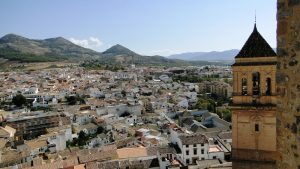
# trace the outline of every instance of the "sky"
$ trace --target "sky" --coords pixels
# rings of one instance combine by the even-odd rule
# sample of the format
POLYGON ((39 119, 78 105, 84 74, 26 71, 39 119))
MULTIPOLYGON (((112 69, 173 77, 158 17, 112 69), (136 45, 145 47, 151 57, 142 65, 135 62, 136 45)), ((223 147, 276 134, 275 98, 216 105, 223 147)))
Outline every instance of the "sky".
POLYGON ((197 52, 220 51, 232 49, 240 49, 248 38, 253 29, 256 13, 258 30, 272 47, 276 47, 276 0, 28 0, 24 1, 16 0, 0 0, 0 37, 10 33, 16 34, 33 39, 41 39, 57 37, 61 36, 81 46, 101 52, 116 44, 120 44, 140 54, 147 55, 159 55, 166 56, 186 52, 197 52))

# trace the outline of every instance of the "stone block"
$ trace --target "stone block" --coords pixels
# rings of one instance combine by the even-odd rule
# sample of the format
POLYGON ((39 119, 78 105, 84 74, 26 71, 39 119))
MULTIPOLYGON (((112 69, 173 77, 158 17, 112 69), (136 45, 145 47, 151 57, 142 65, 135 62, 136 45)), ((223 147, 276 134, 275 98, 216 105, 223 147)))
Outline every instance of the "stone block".
POLYGON ((291 7, 297 5, 299 5, 300 0, 288 0, 288 6, 291 7))
POLYGON ((283 35, 287 33, 287 31, 288 23, 284 20, 280 21, 279 21, 277 25, 277 35, 283 35))

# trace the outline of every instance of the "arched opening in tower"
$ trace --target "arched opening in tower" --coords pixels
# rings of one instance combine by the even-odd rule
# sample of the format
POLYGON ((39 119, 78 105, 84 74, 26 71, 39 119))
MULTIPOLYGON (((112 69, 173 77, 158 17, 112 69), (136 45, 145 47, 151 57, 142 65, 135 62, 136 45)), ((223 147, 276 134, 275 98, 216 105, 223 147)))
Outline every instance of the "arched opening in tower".
POLYGON ((253 88, 252 88, 253 90, 252 91, 253 95, 259 95, 260 93, 260 73, 258 72, 254 72, 252 75, 253 88))
POLYGON ((242 78, 242 95, 247 95, 247 79, 246 78, 242 78))
POLYGON ((271 95, 271 78, 267 78, 266 81, 266 95, 269 96, 271 95))

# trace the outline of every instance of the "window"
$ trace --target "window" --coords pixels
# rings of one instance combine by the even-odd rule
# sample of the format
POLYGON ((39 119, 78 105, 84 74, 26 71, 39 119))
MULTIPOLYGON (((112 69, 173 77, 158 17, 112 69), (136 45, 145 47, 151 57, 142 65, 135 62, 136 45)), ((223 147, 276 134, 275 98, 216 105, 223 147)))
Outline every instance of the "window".
POLYGON ((194 149, 194 155, 197 155, 197 149, 194 149))
POLYGON ((186 145, 186 148, 190 147, 188 146, 190 145, 186 145))
POLYGON ((204 149, 201 149, 201 154, 204 154, 204 149))
POLYGON ((192 160, 193 164, 196 164, 196 162, 198 159, 199 158, 194 158, 192 159, 193 161, 192 160))
POLYGON ((201 146, 203 147, 204 145, 202 142, 201 146))
POLYGON ((266 95, 269 96, 271 95, 271 78, 267 78, 266 81, 266 95))
POLYGON ((259 124, 255 124, 255 131, 258 132, 259 132, 259 124))
POLYGON ((242 78, 242 95, 247 95, 247 79, 246 78, 242 78))
POLYGON ((187 149, 186 154, 187 155, 189 155, 189 151, 187 149))
POLYGON ((213 156, 213 159, 216 159, 216 156, 213 156))
POLYGON ((186 159, 186 163, 189 164, 190 162, 190 160, 188 159, 186 159))
POLYGON ((194 143, 193 147, 197 147, 196 143, 195 145, 194 143))
POLYGON ((256 72, 252 74, 253 89, 252 93, 254 94, 252 95, 259 95, 260 93, 260 76, 259 72, 256 72))

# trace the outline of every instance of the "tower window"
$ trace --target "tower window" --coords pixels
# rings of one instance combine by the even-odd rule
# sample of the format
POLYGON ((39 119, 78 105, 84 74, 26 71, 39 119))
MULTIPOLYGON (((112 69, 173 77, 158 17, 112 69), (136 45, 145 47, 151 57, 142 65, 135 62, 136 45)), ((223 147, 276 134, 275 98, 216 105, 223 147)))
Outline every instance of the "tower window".
POLYGON ((259 132, 259 124, 255 124, 255 131, 258 132, 259 132))
POLYGON ((242 78, 242 95, 247 95, 247 79, 246 78, 242 78))
POLYGON ((267 78, 266 81, 266 95, 269 96, 271 95, 271 78, 267 78))
POLYGON ((256 72, 252 74, 253 89, 253 95, 259 95, 260 93, 260 76, 259 72, 256 72))

